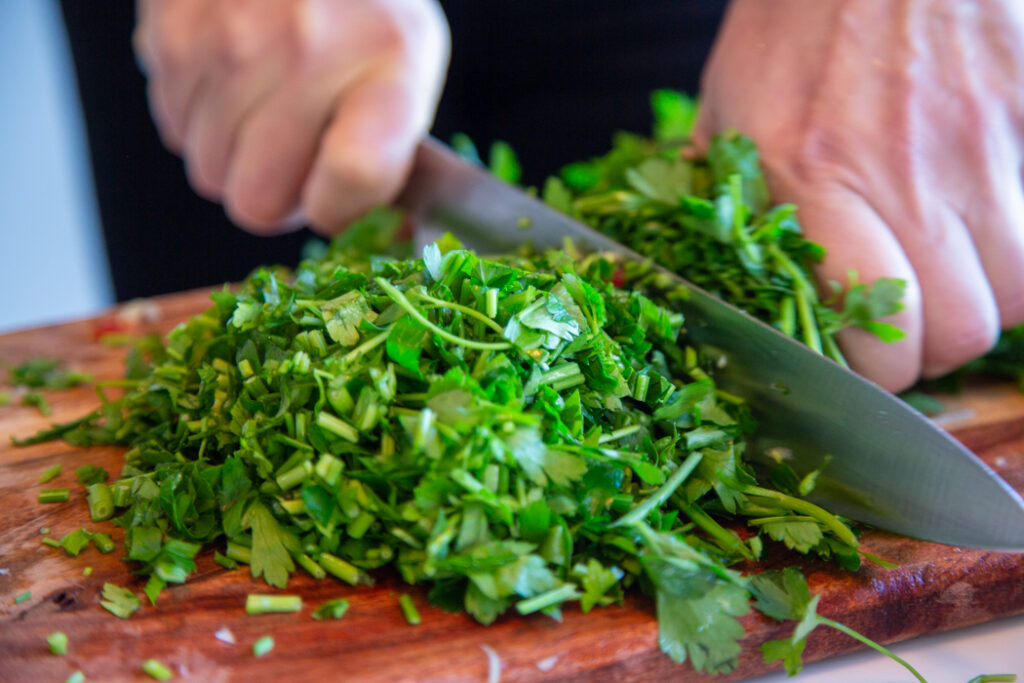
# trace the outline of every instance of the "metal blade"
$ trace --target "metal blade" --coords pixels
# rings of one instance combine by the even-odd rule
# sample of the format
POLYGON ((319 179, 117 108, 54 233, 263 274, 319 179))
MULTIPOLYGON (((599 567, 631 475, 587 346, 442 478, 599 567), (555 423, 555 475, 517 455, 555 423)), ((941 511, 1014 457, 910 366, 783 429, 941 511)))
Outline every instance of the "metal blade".
MULTIPOLYGON (((680 304, 688 336, 705 351, 720 352, 724 364, 715 379, 721 386, 746 398, 759 425, 752 451, 756 454, 791 452, 794 469, 805 472, 821 465, 825 456, 832 458, 820 476, 812 499, 839 514, 905 535, 948 544, 1008 551, 1024 551, 1024 499, 957 441, 894 396, 781 333, 679 278, 692 291, 688 301, 680 304)), ((449 230, 468 247, 485 254, 512 250, 527 242, 540 249, 563 247, 565 237, 584 250, 615 252, 631 259, 645 260, 634 252, 459 159, 450 149, 432 139, 421 144, 410 180, 398 204, 412 213, 420 228, 435 237, 449 230)))

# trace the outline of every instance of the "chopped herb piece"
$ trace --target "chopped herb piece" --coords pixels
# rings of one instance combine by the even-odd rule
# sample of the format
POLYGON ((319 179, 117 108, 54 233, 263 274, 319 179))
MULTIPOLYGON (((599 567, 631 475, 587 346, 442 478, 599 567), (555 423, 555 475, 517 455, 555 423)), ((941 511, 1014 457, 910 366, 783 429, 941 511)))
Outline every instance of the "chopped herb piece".
POLYGON ((238 563, 232 559, 222 554, 218 550, 214 555, 215 562, 225 568, 231 570, 238 568, 238 563))
POLYGON ((52 410, 48 402, 43 394, 37 391, 29 391, 23 395, 21 401, 22 405, 36 407, 43 416, 48 416, 52 414, 52 410))
POLYGON ((68 637, 62 632, 56 631, 47 636, 47 642, 52 653, 56 655, 63 655, 67 653, 68 645, 68 637))
POLYGON ((24 593, 20 594, 14 598, 15 604, 20 604, 30 599, 31 597, 31 591, 25 591, 24 593))
POLYGON ((108 582, 103 584, 101 606, 116 616, 125 619, 129 618, 140 606, 140 601, 133 592, 129 590, 108 582))
POLYGON ((67 678, 66 683, 83 683, 86 679, 84 675, 81 671, 75 671, 67 678))
POLYGON ((284 612, 294 612, 302 609, 302 599, 300 596, 288 595, 278 595, 248 594, 245 607, 247 613, 251 615, 284 612))
POLYGON ((48 537, 44 537, 41 541, 43 544, 52 547, 62 547, 61 541, 54 538, 48 537))
POLYGON ((41 490, 38 497, 38 503, 56 503, 69 501, 70 495, 70 490, 67 488, 61 488, 59 489, 49 489, 41 490))
POLYGON ((109 477, 109 475, 104 468, 91 464, 87 464, 75 469, 75 475, 78 482, 86 486, 107 481, 109 477))
POLYGON ((90 375, 62 369, 60 361, 43 358, 36 358, 28 361, 12 369, 10 373, 10 383, 15 386, 23 386, 52 389, 66 389, 93 380, 90 375))
POLYGON ((313 618, 318 620, 335 619, 339 619, 343 617, 349 608, 349 604, 348 600, 342 599, 337 599, 322 603, 312 614, 313 618))
POLYGON ((88 577, 93 573, 93 567, 89 566, 87 566, 83 569, 82 574, 83 576, 88 577))
POLYGON ((112 552, 115 548, 115 544, 109 535, 101 532, 93 533, 93 542, 101 553, 106 554, 112 552))
POLYGON ((113 516, 114 510, 113 500, 109 486, 104 483, 100 482, 87 486, 87 501, 90 513, 90 519, 95 522, 104 521, 109 519, 113 516))
POLYGON ((262 657, 270 652, 274 647, 274 640, 272 636, 266 635, 254 642, 253 647, 253 654, 257 657, 262 657))
POLYGON ((93 534, 85 529, 78 529, 68 534, 61 539, 60 544, 69 556, 77 556, 90 542, 93 538, 93 534))
POLYGON ((61 474, 62 470, 62 466, 59 463, 48 468, 41 473, 37 482, 41 484, 49 482, 61 474))
POLYGON ((173 672, 156 659, 149 659, 142 662, 141 667, 144 672, 155 680, 162 681, 166 681, 173 678, 173 672))
POLYGON ((399 595, 398 601, 402 612, 407 622, 411 625, 419 625, 421 622, 421 617, 413 601, 409 595, 404 593, 399 595))

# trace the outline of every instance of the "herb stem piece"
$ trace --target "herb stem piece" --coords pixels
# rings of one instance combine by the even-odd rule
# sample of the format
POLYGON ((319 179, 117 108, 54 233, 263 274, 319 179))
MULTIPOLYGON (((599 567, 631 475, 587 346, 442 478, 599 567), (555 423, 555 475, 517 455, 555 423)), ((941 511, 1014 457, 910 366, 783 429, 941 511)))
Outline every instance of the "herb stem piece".
POLYGON ((743 491, 748 495, 766 498, 784 508, 804 513, 821 523, 833 532, 839 540, 855 548, 859 547, 859 542, 851 530, 836 517, 813 503, 776 491, 754 486, 746 486, 743 491))
POLYGON ((38 502, 42 504, 66 502, 70 497, 70 490, 67 488, 63 488, 59 489, 45 489, 40 491, 38 498, 38 502))
POLYGON ((419 625, 421 622, 421 617, 409 594, 404 594, 399 595, 399 605, 403 614, 410 625, 419 625))
POLYGON ((513 346, 507 342, 482 342, 463 338, 449 333, 428 320, 405 296, 402 292, 381 277, 376 277, 376 282, 390 298, 416 320, 432 332, 443 339, 470 349, 481 350, 507 350, 513 346))
POLYGON ((62 632, 58 631, 50 634, 46 639, 51 652, 55 655, 63 655, 67 653, 68 645, 68 637, 62 632))
POLYGON ((106 483, 100 482, 87 486, 87 501, 91 520, 95 522, 104 521, 109 519, 113 516, 114 508, 113 500, 110 488, 106 483))
POLYGON ((817 620, 823 625, 828 626, 841 632, 877 651, 887 656, 903 666, 921 683, 927 683, 926 679, 911 665, 903 659, 881 645, 873 641, 841 623, 832 620, 817 614, 817 620))
POLYGON ((48 468, 41 473, 37 482, 40 484, 46 483, 60 475, 62 471, 62 467, 59 463, 48 468))
POLYGON ((274 645, 275 645, 273 637, 269 635, 265 635, 253 643, 253 654, 257 657, 262 657, 274 649, 274 645))
POLYGON ((282 613, 298 611, 302 609, 302 596, 285 595, 248 594, 245 607, 247 614, 254 615, 273 613, 282 613))
POLYGON ((166 681, 173 678, 173 672, 156 659, 148 659, 143 662, 141 667, 145 673, 154 679, 160 681, 166 681))
POLYGON ((652 510, 659 506, 673 494, 676 489, 680 486, 699 464, 704 455, 699 451, 695 451, 686 458, 669 477, 659 489, 625 515, 614 522, 609 526, 616 527, 630 525, 636 522, 643 521, 652 510))

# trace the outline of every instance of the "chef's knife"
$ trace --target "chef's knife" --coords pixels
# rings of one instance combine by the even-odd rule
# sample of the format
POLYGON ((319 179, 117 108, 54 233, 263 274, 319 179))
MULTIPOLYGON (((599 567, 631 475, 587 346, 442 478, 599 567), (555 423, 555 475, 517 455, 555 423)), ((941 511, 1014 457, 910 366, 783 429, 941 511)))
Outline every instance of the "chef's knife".
MULTIPOLYGON (((754 454, 784 455, 799 473, 809 471, 831 458, 819 477, 811 499, 836 513, 905 535, 948 544, 1008 551, 1024 551, 1024 499, 981 461, 941 429, 889 393, 754 318, 661 268, 691 291, 687 301, 680 303, 688 336, 705 351, 722 355, 721 368, 715 377, 719 385, 746 398, 759 425, 753 445, 754 454)), ((585 251, 614 252, 628 259, 645 260, 635 252, 497 179, 483 169, 465 162, 446 146, 430 138, 420 145, 409 181, 397 203, 412 214, 422 237, 450 231, 468 247, 485 254, 514 250, 526 241, 539 249, 563 247, 565 237, 585 251)))

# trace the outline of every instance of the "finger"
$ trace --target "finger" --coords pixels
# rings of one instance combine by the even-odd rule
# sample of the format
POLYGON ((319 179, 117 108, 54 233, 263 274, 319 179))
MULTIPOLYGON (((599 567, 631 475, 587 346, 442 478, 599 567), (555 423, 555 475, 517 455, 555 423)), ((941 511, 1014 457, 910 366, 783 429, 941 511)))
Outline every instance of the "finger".
POLYGON ((192 0, 175 0, 159 5, 151 2, 140 4, 140 23, 133 37, 138 57, 143 63, 148 76, 147 91, 150 107, 162 138, 167 146, 176 151, 180 150, 184 135, 188 108, 202 78, 204 67, 208 62, 206 33, 208 26, 206 18, 217 4, 192 0))
POLYGON ((921 286, 925 328, 922 373, 925 377, 941 376, 991 349, 998 336, 998 312, 994 296, 965 223, 951 207, 938 205, 917 220, 904 216, 891 220, 894 230, 909 256, 921 286))
POLYGON ((314 160, 318 143, 330 117, 333 88, 329 89, 300 80, 293 80, 283 84, 251 111, 240 126, 229 158, 223 194, 225 210, 235 223, 253 232, 267 234, 296 228, 288 222, 299 207, 301 190, 314 160))
POLYGON ((825 247, 828 256, 816 270, 820 281, 847 284, 849 270, 855 271, 859 282, 871 283, 881 277, 898 278, 906 282, 903 300, 903 310, 884 320, 904 330, 904 339, 894 343, 887 343, 867 331, 850 327, 839 334, 840 345, 852 369, 891 391, 899 391, 911 385, 919 376, 922 360, 923 314, 920 290, 912 265, 889 227, 862 197, 841 185, 809 189, 801 187, 795 191, 777 190, 778 196, 797 203, 799 207, 798 215, 807 237, 825 247))
POLYGON ((968 226, 994 297, 998 310, 1000 327, 1006 329, 1024 322, 1024 193, 1019 182, 1009 173, 992 177, 987 189, 988 200, 978 204, 977 210, 968 212, 968 226))
POLYGON ((237 140, 239 129, 247 114, 256 109, 281 78, 281 66, 269 60, 259 63, 243 74, 223 74, 217 79, 207 79, 199 86, 189 111, 183 143, 183 154, 190 183, 197 192, 211 200, 218 200, 223 196, 228 172, 229 161, 237 140))
POLYGON ((373 206, 387 202, 396 195, 409 170, 416 145, 425 133, 429 123, 429 113, 423 110, 431 105, 415 95, 416 86, 400 78, 367 78, 346 93, 338 114, 325 133, 313 167, 302 192, 302 205, 313 229, 326 234, 335 233, 373 206))

